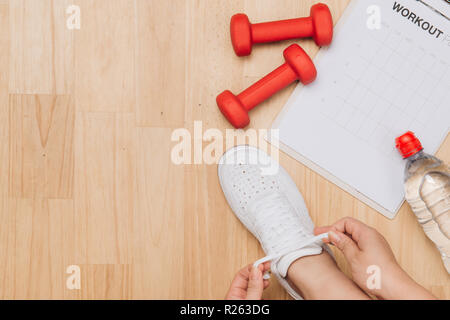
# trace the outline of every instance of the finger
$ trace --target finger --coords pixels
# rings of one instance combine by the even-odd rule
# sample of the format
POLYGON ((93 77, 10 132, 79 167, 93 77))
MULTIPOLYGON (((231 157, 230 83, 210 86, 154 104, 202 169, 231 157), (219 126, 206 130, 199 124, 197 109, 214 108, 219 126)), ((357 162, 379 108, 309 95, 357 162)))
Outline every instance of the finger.
POLYGON ((248 280, 244 278, 240 275, 240 272, 238 272, 233 280, 227 293, 226 298, 228 300, 242 300, 246 297, 248 284, 248 280))
POLYGON ((243 268, 238 271, 231 283, 230 288, 226 296, 227 301, 228 300, 241 300, 245 298, 247 294, 248 285, 250 272, 252 267, 251 263, 243 268))
POLYGON ((362 235, 368 230, 370 229, 368 226, 361 222, 355 219, 348 217, 346 217, 336 222, 333 226, 335 228, 340 232, 350 234, 353 240, 354 240, 358 243, 363 239, 362 235))
POLYGON ((313 230, 315 236, 329 232, 332 228, 331 226, 321 226, 323 227, 318 227, 314 228, 314 232, 313 230))
POLYGON ((263 275, 263 279, 266 280, 264 279, 270 278, 271 265, 270 262, 263 263, 265 264, 260 265, 260 269, 263 275))
POLYGON ((263 281, 264 285, 264 289, 267 289, 265 288, 269 287, 270 283, 270 280, 265 280, 263 281))
MULTIPOLYGON (((334 228, 330 227, 332 226, 325 226, 323 227, 316 227, 314 230, 314 235, 319 235, 327 233, 334 228)), ((324 238, 321 240, 325 243, 330 243, 329 238, 324 238)))
POLYGON ((239 271, 234 278, 231 284, 232 289, 233 288, 237 288, 246 290, 248 286, 249 277, 251 268, 252 268, 252 265, 248 265, 240 270, 239 271))
POLYGON ((246 299, 249 300, 259 300, 261 299, 264 288, 264 282, 262 273, 260 268, 259 267, 257 268, 253 268, 251 271, 248 286, 246 299))
POLYGON ((360 251, 360 250, 354 241, 346 235, 341 232, 337 231, 329 231, 329 239, 333 245, 334 245, 343 252, 344 255, 348 261, 352 260, 360 251))

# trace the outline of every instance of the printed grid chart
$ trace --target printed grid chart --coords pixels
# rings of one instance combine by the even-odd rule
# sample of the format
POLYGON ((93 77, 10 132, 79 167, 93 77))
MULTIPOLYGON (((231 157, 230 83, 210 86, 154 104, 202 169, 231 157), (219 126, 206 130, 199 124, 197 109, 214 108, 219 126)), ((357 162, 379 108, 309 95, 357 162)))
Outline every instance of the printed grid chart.
MULTIPOLYGON (((354 42, 354 48, 347 49, 358 53, 343 63, 342 76, 338 79, 333 79, 330 85, 340 85, 339 104, 325 103, 327 99, 336 98, 325 95, 320 106, 323 114, 354 135, 376 148, 389 157, 397 157, 397 151, 392 143, 394 137, 398 136, 408 130, 412 130, 419 136, 424 132, 433 132, 433 119, 444 113, 444 108, 449 107, 445 102, 445 94, 450 92, 450 66, 448 62, 423 48, 414 44, 414 40, 391 28, 384 22, 381 29, 370 32, 370 37, 354 42)), ((441 136, 435 136, 431 138, 439 140, 441 136)))

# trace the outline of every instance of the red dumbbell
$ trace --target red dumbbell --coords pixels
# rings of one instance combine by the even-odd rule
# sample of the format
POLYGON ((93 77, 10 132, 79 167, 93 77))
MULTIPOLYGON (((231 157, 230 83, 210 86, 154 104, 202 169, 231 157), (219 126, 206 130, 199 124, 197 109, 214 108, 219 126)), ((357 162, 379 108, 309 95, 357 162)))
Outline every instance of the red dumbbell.
POLYGON ((299 80, 305 85, 310 83, 315 80, 317 73, 316 69, 311 59, 299 45, 293 44, 283 51, 284 56, 286 63, 279 67, 244 91, 236 96, 228 90, 218 95, 216 100, 219 108, 222 113, 235 128, 244 128, 249 124, 250 120, 247 112, 252 109, 260 103, 267 99, 277 92, 284 88, 294 81, 299 80))
POLYGON ((244 14, 237 14, 232 17, 230 27, 231 37, 234 50, 238 56, 246 56, 251 54, 253 43, 264 43, 290 39, 312 37, 318 46, 330 45, 333 35, 333 23, 331 13, 327 5, 319 3, 312 6, 309 17, 286 20, 254 24, 250 23, 248 17, 244 14))

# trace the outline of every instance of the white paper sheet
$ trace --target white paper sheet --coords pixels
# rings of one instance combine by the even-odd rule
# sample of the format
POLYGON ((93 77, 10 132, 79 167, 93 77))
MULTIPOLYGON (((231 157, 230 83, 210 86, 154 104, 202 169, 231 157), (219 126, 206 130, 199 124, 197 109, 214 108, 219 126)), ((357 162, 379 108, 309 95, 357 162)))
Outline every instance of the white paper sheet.
POLYGON ((317 81, 305 87, 299 85, 274 123, 272 128, 279 129, 280 148, 388 217, 394 218, 404 199, 403 178, 405 164, 395 148, 395 138, 409 130, 414 131, 425 147, 426 152, 435 153, 450 131, 450 22, 417 1, 405 0, 398 1, 384 0, 353 0, 336 27, 332 46, 321 49, 315 60, 318 73, 317 81), (381 29, 368 29, 367 24, 370 15, 366 9, 376 4, 381 10, 381 29), (407 11, 393 9, 396 3, 423 19, 416 23, 414 16, 405 16, 407 11), (428 24, 422 25, 426 21, 443 33, 423 30, 428 24))

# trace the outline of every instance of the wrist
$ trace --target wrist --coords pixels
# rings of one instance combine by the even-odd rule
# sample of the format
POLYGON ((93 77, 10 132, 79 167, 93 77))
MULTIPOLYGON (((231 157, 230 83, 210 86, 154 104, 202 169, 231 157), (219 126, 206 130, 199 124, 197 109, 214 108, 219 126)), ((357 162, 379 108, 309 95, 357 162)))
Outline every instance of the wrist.
POLYGON ((437 299, 424 288, 413 280, 398 264, 394 264, 385 269, 382 275, 382 288, 375 293, 378 297, 387 300, 414 300, 437 299))

